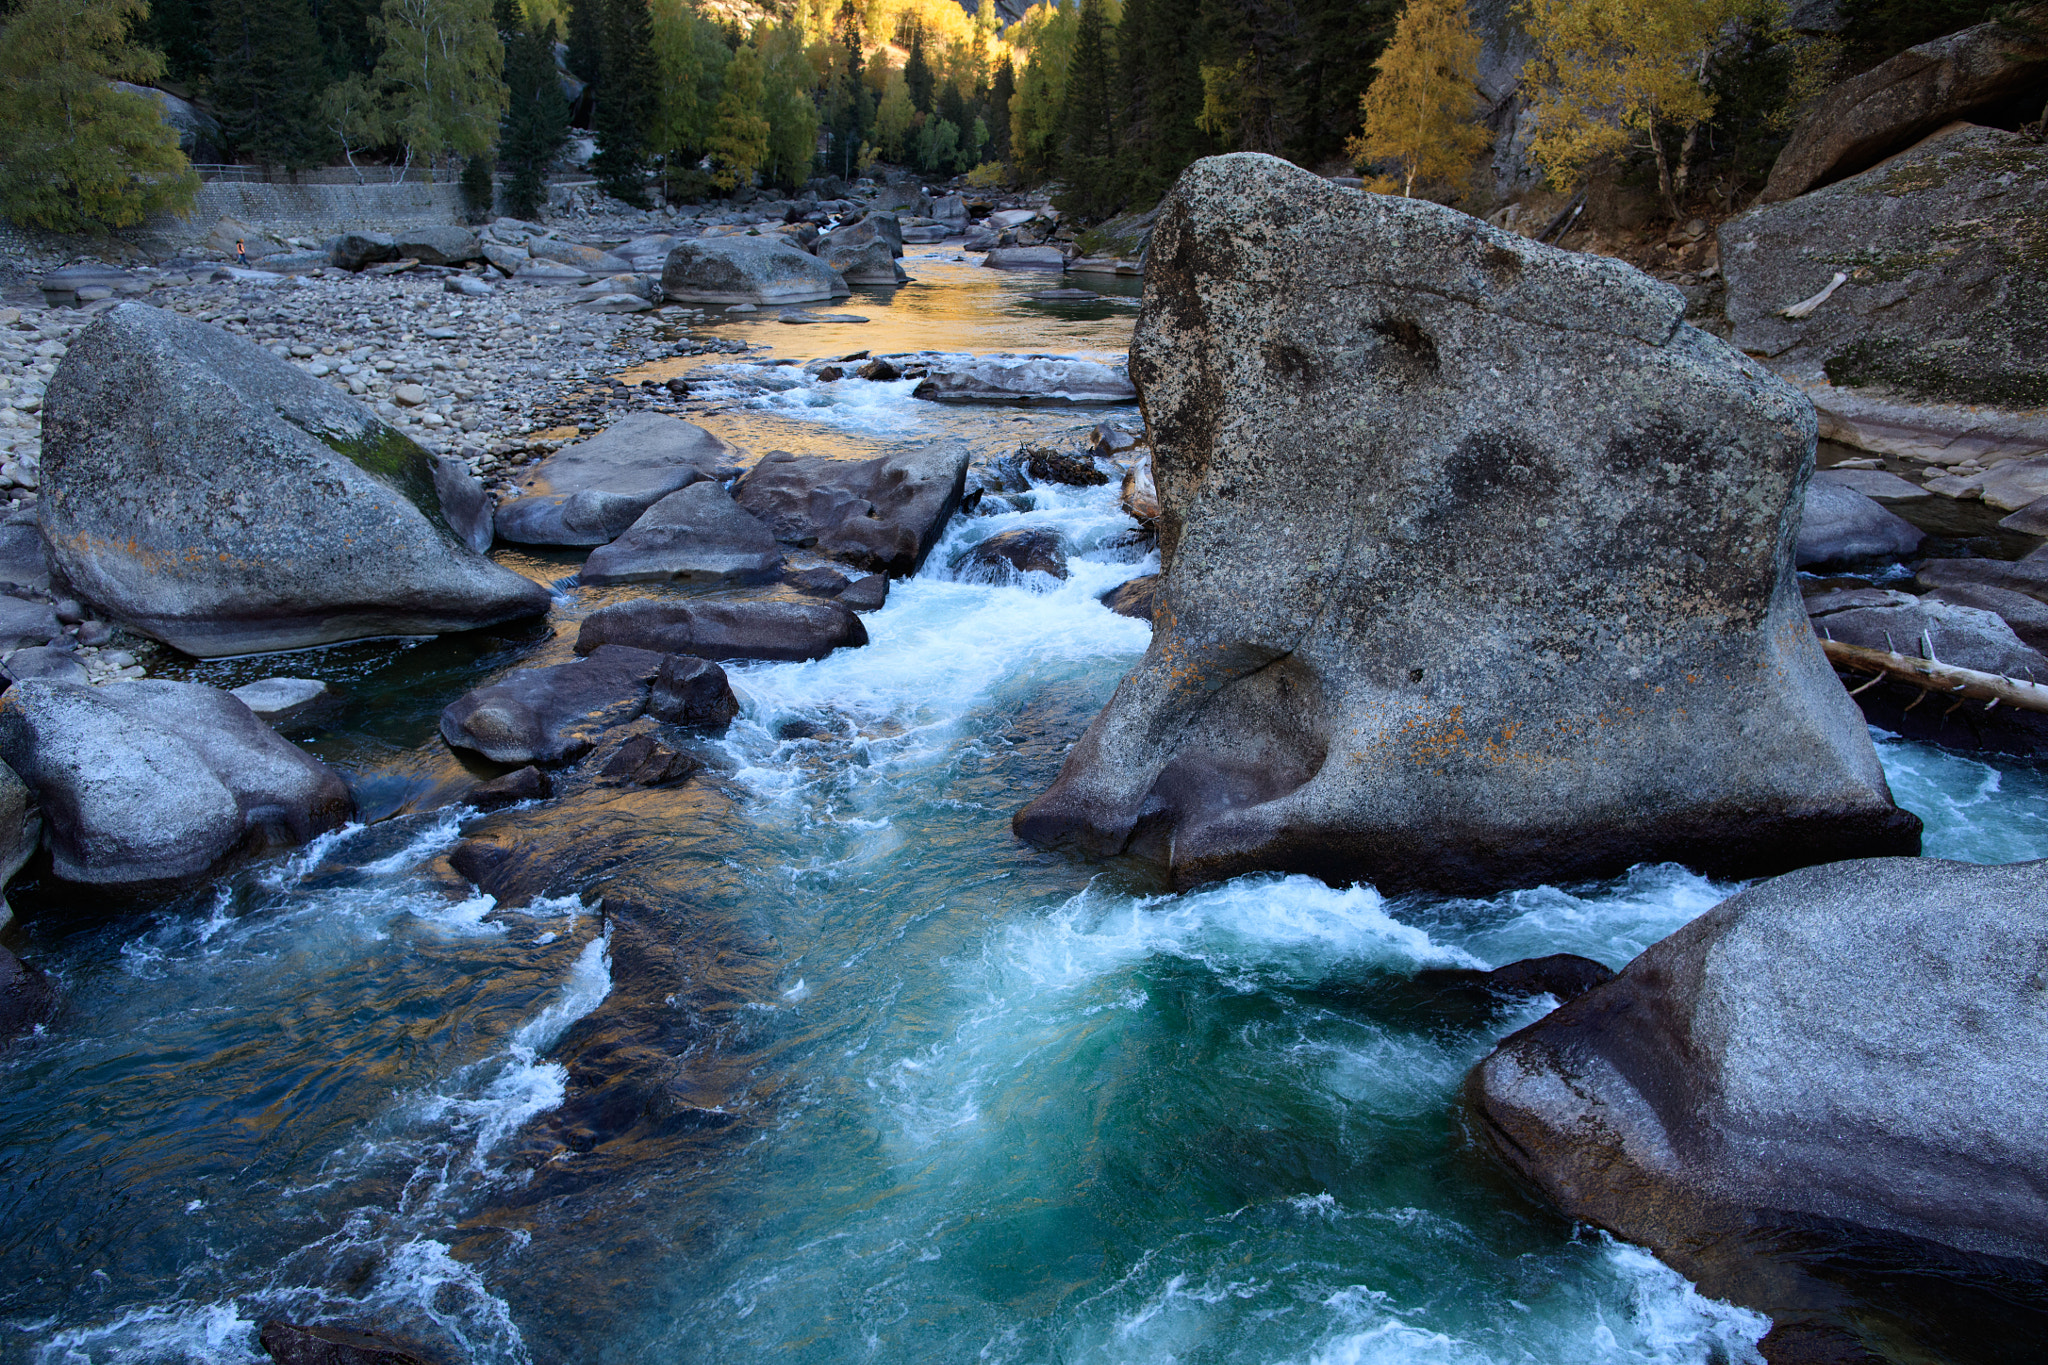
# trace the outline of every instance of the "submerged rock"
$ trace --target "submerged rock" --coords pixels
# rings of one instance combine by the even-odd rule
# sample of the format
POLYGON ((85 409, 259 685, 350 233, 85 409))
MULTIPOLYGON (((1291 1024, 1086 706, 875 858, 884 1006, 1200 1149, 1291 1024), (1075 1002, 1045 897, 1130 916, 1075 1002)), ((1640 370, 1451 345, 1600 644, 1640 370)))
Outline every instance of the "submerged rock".
POLYGON ((1072 751, 1054 787, 1016 816, 1016 833, 1034 842, 1159 858, 1180 885, 1264 868, 1459 892, 1610 874, 1642 861, 1676 859, 1720 875, 1751 875, 1842 856, 1917 851, 1919 820, 1894 806, 1862 719, 1834 677, 1802 612, 1790 555, 1815 438, 1811 405, 1741 355, 1683 323, 1681 296, 1621 263, 1546 248, 1427 202, 1348 193, 1273 158, 1243 153, 1201 161, 1184 174, 1159 219, 1132 357, 1152 436, 1163 569, 1151 648, 1072 751))
POLYGON ((625 785, 643 787, 662 787, 686 780, 704 767, 703 763, 667 747, 651 736, 641 735, 629 740, 600 770, 600 777, 625 785))
POLYGON ((0 1039, 16 1036, 47 1022, 55 1014, 58 995, 48 977, 38 970, 25 964, 10 951, 0 947, 0 1039))
POLYGON ((498 763, 555 765, 574 761, 591 751, 604 730, 632 721, 646 709, 650 689, 664 663, 660 652, 612 645, 593 650, 587 658, 556 666, 513 670, 495 682, 467 693, 445 709, 438 724, 441 735, 450 746, 470 750, 498 763))
POLYGON ((2048 1073, 2048 1032, 2042 1029, 2048 862, 1983 867, 1929 859, 1872 859, 1795 871, 1735 896, 1645 951, 1619 975, 1502 1042, 1469 1076, 1465 1094, 1478 1128, 1502 1160, 1569 1216, 1650 1247, 1714 1294, 1775 1314, 1788 1277, 1749 1258, 1770 1253, 1772 1228, 1790 1229, 1809 1247, 1820 1229, 1834 1258, 1910 1238, 1967 1255, 2009 1258, 2037 1276, 2048 1267, 2048 1150, 2040 1143, 2038 1078, 2048 1073))
POLYGON ((332 689, 325 683, 317 680, 286 677, 272 677, 258 680, 232 689, 230 694, 247 706, 259 719, 274 725, 299 716, 332 696, 332 689))
POLYGON ((651 690, 647 711, 658 720, 685 726, 722 729, 738 715, 740 707, 723 667, 694 655, 667 654, 651 690))
POLYGON ((598 434, 565 447, 529 468, 517 481, 521 496, 497 508, 496 535, 512 543, 593 547, 610 543, 628 530, 653 505, 671 493, 701 481, 726 479, 737 473, 741 451, 703 428, 667 414, 629 413, 598 434))
POLYGON ((465 803, 481 811, 490 811, 527 801, 544 799, 552 795, 553 783, 547 773, 536 765, 528 764, 502 776, 478 784, 462 797, 465 803))
POLYGON ((900 577, 915 574, 962 500, 969 455, 962 446, 936 442, 863 461, 800 456, 780 451, 768 452, 741 480, 735 493, 739 505, 767 523, 778 541, 870 570, 900 577))
POLYGON ((4 763, 0 763, 0 928, 4 928, 12 919, 12 911, 4 896, 5 885, 25 866, 38 847, 42 832, 41 814, 28 787, 14 771, 4 763))
POLYGON ((1128 403, 1135 401, 1135 391, 1122 370, 1099 362, 1070 357, 991 355, 987 356, 946 356, 933 361, 923 382, 913 392, 914 398, 940 402, 1042 405, 1061 404, 1128 403))
POLYGON ((1434 988, 1473 988, 1506 995, 1550 995, 1562 1002, 1571 1000, 1613 979, 1617 973, 1603 964, 1575 954, 1551 954, 1544 957, 1518 960, 1490 970, 1451 968, 1429 968, 1417 973, 1417 983, 1434 988))
POLYGON ((159 888, 209 876, 237 854, 297 844, 345 822, 353 808, 347 789, 333 772, 276 734, 234 696, 199 684, 146 680, 99 686, 37 682, 19 683, 0 698, 0 756, 22 777, 42 809, 53 871, 65 881, 132 888, 159 888))
POLYGON ((732 236, 681 241, 670 250, 662 274, 662 290, 668 299, 680 302, 779 304, 848 297, 852 290, 825 262, 775 236, 732 236))
POLYGON ((997 533, 986 538, 964 553, 955 566, 956 575, 964 581, 1002 584, 1020 582, 1023 574, 1040 573, 1054 580, 1064 580, 1068 576, 1067 559, 1071 549, 1064 534, 1057 527, 1025 527, 997 533))
POLYGON ((362 405, 249 342, 166 310, 126 303, 109 311, 75 340, 48 388, 39 513, 51 560, 80 596, 116 619, 189 654, 208 657, 287 649, 374 636, 434 634, 491 625, 543 613, 550 602, 546 589, 483 558, 466 543, 441 502, 435 459, 362 405))
POLYGON ((705 479, 665 496, 640 516, 618 539, 593 551, 579 575, 582 583, 592 586, 634 582, 746 583, 772 578, 780 568, 781 552, 774 535, 761 520, 737 505, 721 483, 705 479))
POLYGON ((1148 574, 1129 580, 1104 594, 1098 599, 1114 613, 1150 622, 1154 615, 1159 576, 1148 574))
POLYGON ((265 1324, 258 1335, 261 1346, 277 1365, 428 1365, 427 1361, 411 1349, 380 1335, 329 1325, 299 1325, 273 1320, 265 1324))
POLYGON ((856 613, 839 601, 777 598, 718 600, 700 598, 686 601, 641 599, 602 608, 583 619, 576 644, 577 652, 587 654, 611 643, 714 660, 796 661, 822 658, 836 648, 866 646, 869 638, 856 613))

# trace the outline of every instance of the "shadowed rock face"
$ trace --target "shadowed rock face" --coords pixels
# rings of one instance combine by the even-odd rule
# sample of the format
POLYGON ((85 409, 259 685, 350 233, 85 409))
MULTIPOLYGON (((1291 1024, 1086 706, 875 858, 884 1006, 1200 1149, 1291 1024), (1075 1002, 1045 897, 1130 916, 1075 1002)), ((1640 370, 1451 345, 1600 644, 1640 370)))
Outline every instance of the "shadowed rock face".
POLYGON ((609 543, 626 532, 648 510, 671 493, 698 482, 722 480, 737 473, 741 451, 701 427, 666 414, 632 412, 597 435, 564 448, 528 470, 519 480, 520 495, 496 510, 495 534, 513 543, 596 547, 609 543))
POLYGON ((1739 894, 1647 950, 1620 974, 1505 1040, 1469 1077, 1466 1093, 1478 1129, 1505 1162, 1566 1213, 1647 1245, 1715 1293, 1777 1315, 1829 1307, 1827 1288, 1803 1280, 1793 1261, 1869 1262, 1869 1253, 1919 1243, 1922 1267, 1943 1257, 2000 1258, 2014 1283, 2048 1283, 2048 1152, 2040 1141, 2039 1078, 2048 1071, 2048 862, 1989 867, 1921 859, 1869 859, 1798 871, 1739 894))
POLYGON ((1130 368, 1152 433, 1163 567, 1150 650, 1076 746, 1056 783, 1014 822, 1029 841, 1159 858, 1181 885, 1263 868, 1458 892, 1612 873, 1638 861, 1673 858, 1716 873, 1752 875, 1831 858, 1918 850, 1918 819, 1894 807, 1862 721, 1825 662, 1799 604, 1790 557, 1815 438, 1812 407, 1786 385, 1682 320, 1679 294, 1620 263, 1544 248, 1437 205, 1347 192, 1268 156, 1238 155, 1203 160, 1185 174, 1161 214, 1130 368))
POLYGON ((165 310, 127 303, 108 312, 74 342, 48 388, 40 519, 53 564, 83 598, 140 631, 200 658, 277 650, 383 635, 439 633, 481 627, 543 613, 550 602, 545 589, 479 556, 463 538, 475 532, 471 508, 452 525, 441 492, 465 483, 367 408, 249 342, 165 310))

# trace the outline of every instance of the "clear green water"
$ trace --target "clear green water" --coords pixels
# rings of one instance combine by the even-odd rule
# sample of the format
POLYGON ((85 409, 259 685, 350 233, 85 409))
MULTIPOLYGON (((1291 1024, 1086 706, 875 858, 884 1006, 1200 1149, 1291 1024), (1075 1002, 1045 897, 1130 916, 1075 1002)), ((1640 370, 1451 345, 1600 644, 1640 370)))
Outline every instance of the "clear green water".
MULTIPOLYGON (((1149 566, 1118 550, 1114 490, 1037 489, 1028 509, 956 524, 929 566, 868 620, 873 644, 816 663, 735 668, 745 714, 720 741, 685 738, 717 771, 678 791, 620 795, 568 780, 558 801, 487 818, 429 807, 464 776, 431 733, 440 706, 502 667, 557 658, 596 595, 562 606, 555 636, 337 650, 293 658, 290 671, 347 681, 356 701, 312 742, 387 817, 149 913, 42 897, 19 949, 61 978, 68 1002, 59 1021, 5 1057, 3 1356, 32 1361, 250 1361, 265 1318, 334 1319, 404 1336, 452 1361, 1582 1362, 1751 1360, 1765 1320, 1701 1296, 1646 1254, 1568 1225, 1510 1188, 1465 1139, 1456 1092, 1471 1063, 1545 1004, 1451 1013, 1403 989, 1416 968, 1577 951, 1617 966, 1730 891, 1674 867, 1644 867, 1613 883, 1448 902, 1260 876, 1170 896, 1129 867, 1088 864, 1018 846, 1007 827, 1145 646, 1147 628, 1101 609, 1095 594, 1149 566), (1082 550, 1071 581, 1051 591, 954 583, 946 564, 974 538, 1034 521, 1060 524, 1082 550), (459 883, 440 859, 462 833, 518 834, 560 864, 543 895, 509 909, 459 883)), ((777 388, 734 371, 725 428, 749 446, 857 450, 932 430, 999 447, 1072 418, 930 409, 890 386, 777 388)), ((1879 746, 1902 801, 1929 821, 1928 853, 1988 862, 2048 854, 2041 775, 1889 740, 1879 746)), ((1011 310, 1009 326, 1056 350, 1064 323, 1011 310)))

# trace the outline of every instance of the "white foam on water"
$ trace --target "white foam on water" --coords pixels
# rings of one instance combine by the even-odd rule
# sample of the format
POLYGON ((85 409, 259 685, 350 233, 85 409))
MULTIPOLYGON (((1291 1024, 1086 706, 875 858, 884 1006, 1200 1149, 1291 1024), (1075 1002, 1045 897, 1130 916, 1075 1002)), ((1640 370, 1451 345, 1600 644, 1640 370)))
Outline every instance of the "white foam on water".
POLYGON ((238 1300, 213 1303, 180 1302, 150 1305, 126 1311, 106 1323, 60 1330, 40 1344, 34 1357, 38 1365, 99 1365, 119 1361, 152 1362, 156 1361, 203 1362, 207 1365, 241 1365, 269 1360, 255 1345, 260 1322, 243 1316, 238 1300))
POLYGON ((1435 933, 1454 941, 1487 967, 1527 958, 1565 952, 1592 958, 1617 969, 1651 945, 1742 889, 1742 883, 1716 882, 1672 863, 1638 865, 1623 877, 1588 888, 1566 889, 1547 885, 1503 893, 1487 900, 1455 900, 1419 908, 1435 933))
POLYGON ((1873 729, 1877 750, 1896 802, 1925 821, 1922 855, 1983 864, 2007 863, 2048 857, 2048 773, 2017 763, 2003 770, 1985 761, 1903 740, 1873 729))

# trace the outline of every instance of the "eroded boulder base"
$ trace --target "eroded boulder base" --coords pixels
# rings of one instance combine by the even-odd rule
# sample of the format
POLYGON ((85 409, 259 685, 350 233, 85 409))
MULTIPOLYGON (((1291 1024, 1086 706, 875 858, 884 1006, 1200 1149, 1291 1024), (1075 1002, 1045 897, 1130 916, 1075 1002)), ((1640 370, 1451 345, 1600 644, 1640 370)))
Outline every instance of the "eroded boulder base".
POLYGON ((1831 858, 1917 851, 1919 820, 1894 806, 1861 718, 1826 664, 1802 612, 1790 557, 1814 444, 1813 410, 1795 391, 1683 320, 1681 296, 1622 263, 1547 249, 1431 203, 1354 194, 1272 158, 1242 154, 1197 162, 1161 212, 1130 366, 1152 434, 1162 569, 1151 648, 1071 753, 1058 781, 1014 821, 1030 841, 1158 858, 1182 885, 1264 868, 1456 892, 1611 874, 1643 860, 1674 859, 1719 875, 1755 875, 1831 858))

